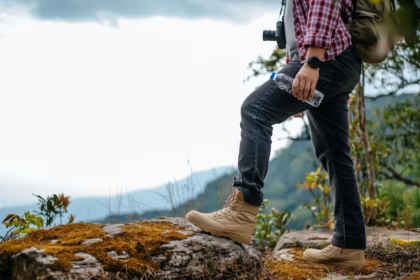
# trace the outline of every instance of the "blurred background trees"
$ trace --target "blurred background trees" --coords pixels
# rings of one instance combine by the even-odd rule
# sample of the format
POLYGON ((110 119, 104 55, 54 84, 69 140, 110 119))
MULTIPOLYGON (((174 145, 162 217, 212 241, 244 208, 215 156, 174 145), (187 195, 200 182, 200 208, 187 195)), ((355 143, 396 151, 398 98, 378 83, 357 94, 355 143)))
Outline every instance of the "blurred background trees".
MULTIPOLYGON (((420 128, 419 94, 420 76, 420 1, 404 0, 399 0, 394 14, 397 24, 396 28, 402 37, 395 49, 383 63, 372 65, 364 65, 360 81, 349 102, 350 137, 354 163, 367 225, 392 226, 408 228, 413 225, 420 227, 420 190, 419 158, 420 128)), ((276 47, 268 59, 259 58, 248 65, 252 73, 247 79, 277 71, 284 65, 276 59, 283 59, 286 53, 276 47)), ((303 117, 304 131, 298 140, 309 140, 307 121, 303 117)), ((315 212, 317 207, 307 204, 303 207, 315 212)), ((328 228, 330 224, 323 224, 328 228)), ((322 220, 320 216, 317 221, 322 220)))

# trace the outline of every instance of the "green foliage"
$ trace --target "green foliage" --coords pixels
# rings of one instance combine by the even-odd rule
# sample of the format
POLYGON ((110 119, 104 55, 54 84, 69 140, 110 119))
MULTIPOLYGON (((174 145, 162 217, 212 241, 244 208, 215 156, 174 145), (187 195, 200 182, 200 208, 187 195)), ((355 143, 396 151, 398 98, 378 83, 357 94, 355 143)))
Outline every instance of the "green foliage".
POLYGON ((260 207, 258 212, 256 226, 254 232, 254 237, 259 248, 265 250, 269 249, 272 250, 276 245, 280 237, 284 234, 290 231, 289 226, 290 222, 296 217, 288 211, 281 212, 274 208, 267 212, 266 213, 266 208, 270 202, 268 199, 265 199, 262 206, 260 207))
POLYGON ((373 120, 368 122, 369 131, 372 136, 373 144, 372 148, 376 151, 377 157, 376 166, 380 177, 387 179, 400 179, 403 177, 407 177, 405 181, 413 181, 413 184, 420 181, 420 153, 418 152, 420 149, 420 98, 413 100, 405 100, 398 103, 374 110, 373 116, 373 120))
MULTIPOLYGON (((385 197, 390 195, 386 193, 379 194, 379 190, 377 196, 376 200, 369 197, 360 196, 361 200, 365 224, 375 226, 390 226, 392 222, 391 217, 387 214, 387 209, 391 202, 391 201, 385 197), (377 215, 375 220, 371 221, 368 214, 370 209, 374 208, 375 206, 377 210, 377 215)), ((379 189, 377 186, 377 191, 379 189)))
POLYGON ((19 238, 35 230, 31 225, 35 226, 38 229, 43 227, 44 220, 42 217, 33 215, 29 211, 25 213, 23 218, 18 215, 14 214, 10 214, 6 216, 2 223, 8 230, 5 236, 0 236, 0 243, 8 241, 14 239, 19 238))
POLYGON ((413 227, 420 228, 420 188, 415 187, 389 180, 384 182, 382 187, 380 188, 380 192, 388 195, 391 202, 387 209, 387 214, 392 221, 394 227, 399 227, 409 229, 413 227))
MULTIPOLYGON (((60 224, 62 224, 62 220, 63 214, 67 213, 67 208, 70 203, 69 197, 65 197, 64 194, 58 195, 54 194, 53 196, 47 196, 47 198, 44 198, 38 195, 32 194, 38 198, 39 211, 36 213, 43 216, 46 220, 46 226, 51 226, 58 215, 60 218, 60 224)), ((75 217, 72 215, 70 215, 67 224, 73 223, 75 217)))
POLYGON ((313 227, 333 229, 335 225, 334 221, 334 217, 331 210, 332 200, 330 195, 331 187, 325 183, 327 183, 327 178, 328 174, 325 172, 321 172, 321 165, 316 172, 306 173, 305 181, 301 184, 297 184, 294 186, 304 188, 307 190, 309 190, 314 200, 311 205, 305 203, 298 209, 307 209, 311 211, 317 223, 313 227))
MULTIPOLYGON (((407 227, 407 223, 412 223, 407 219, 410 215, 407 214, 405 219, 395 211, 391 214, 387 211, 388 207, 396 208, 397 199, 391 200, 391 192, 380 191, 380 187, 385 181, 392 180, 396 185, 399 181, 409 185, 420 187, 420 155, 418 151, 420 147, 420 99, 413 94, 409 98, 400 99, 399 97, 394 97, 395 101, 381 104, 373 109, 369 120, 366 120, 366 125, 369 136, 370 143, 370 147, 374 160, 377 181, 375 184, 377 199, 373 199, 369 197, 368 185, 369 180, 368 176, 365 156, 358 132, 358 124, 357 120, 350 120, 350 143, 352 154, 356 164, 356 171, 362 203, 363 211, 365 215, 365 224, 372 226, 392 226, 407 227), (367 215, 373 207, 377 209, 377 217, 373 220, 367 215), (393 223, 393 219, 398 221, 393 223)), ((407 206, 406 211, 409 209, 415 213, 417 208, 411 208, 407 206)), ((374 102, 379 103, 389 97, 385 97, 381 99, 374 102)), ((351 102, 350 106, 354 106, 355 98, 351 102)), ((401 196, 400 201, 404 200, 401 196)))
POLYGON ((395 13, 395 17, 397 18, 398 24, 397 26, 399 31, 408 43, 412 42, 419 37, 420 15, 420 4, 418 0, 397 0, 398 9, 395 13))
POLYGON ((271 74, 272 72, 276 72, 282 67, 285 65, 282 60, 286 57, 286 51, 278 48, 279 47, 276 47, 271 54, 269 58, 270 59, 264 59, 263 57, 259 56, 256 61, 250 62, 248 67, 252 72, 253 73, 244 80, 247 81, 252 77, 256 77, 262 75, 271 74))

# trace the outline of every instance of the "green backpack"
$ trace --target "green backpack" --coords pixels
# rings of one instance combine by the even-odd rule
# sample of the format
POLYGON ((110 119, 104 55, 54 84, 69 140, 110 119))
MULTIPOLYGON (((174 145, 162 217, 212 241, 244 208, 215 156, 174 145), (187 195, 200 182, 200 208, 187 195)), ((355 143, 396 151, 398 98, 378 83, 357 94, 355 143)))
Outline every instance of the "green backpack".
POLYGON ((353 6, 352 21, 345 23, 352 37, 353 45, 357 53, 363 62, 371 64, 379 63, 385 60, 388 55, 395 47, 396 43, 399 38, 393 28, 395 22, 392 13, 395 9, 395 4, 394 0, 352 0, 353 6))

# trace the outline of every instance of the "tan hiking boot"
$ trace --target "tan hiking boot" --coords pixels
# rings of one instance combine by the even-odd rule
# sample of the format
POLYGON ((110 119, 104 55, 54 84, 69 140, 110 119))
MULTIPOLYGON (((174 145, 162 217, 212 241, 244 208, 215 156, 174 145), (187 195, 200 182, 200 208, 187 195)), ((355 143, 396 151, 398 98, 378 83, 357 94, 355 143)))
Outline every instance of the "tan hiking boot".
POLYGON ((235 192, 229 198, 224 208, 221 210, 208 214, 201 213, 196 211, 190 211, 186 216, 186 218, 199 228, 214 235, 227 237, 237 242, 244 244, 250 244, 256 223, 256 220, 259 207, 246 203, 243 196, 242 192, 235 188, 234 187, 235 192))
POLYGON ((360 249, 353 249, 341 248, 334 246, 332 244, 321 250, 313 249, 309 249, 305 250, 303 255, 303 259, 315 262, 325 263, 344 266, 361 267, 365 265, 365 259, 364 250, 360 249))

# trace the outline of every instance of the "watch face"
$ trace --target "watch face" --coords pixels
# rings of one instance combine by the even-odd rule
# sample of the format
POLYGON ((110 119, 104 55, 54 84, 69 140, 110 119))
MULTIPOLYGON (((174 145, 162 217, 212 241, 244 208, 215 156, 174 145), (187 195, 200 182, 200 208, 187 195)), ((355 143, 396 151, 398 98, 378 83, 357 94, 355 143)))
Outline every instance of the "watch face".
POLYGON ((321 64, 321 60, 318 57, 314 56, 315 57, 310 57, 308 61, 309 65, 314 68, 319 68, 321 64))

